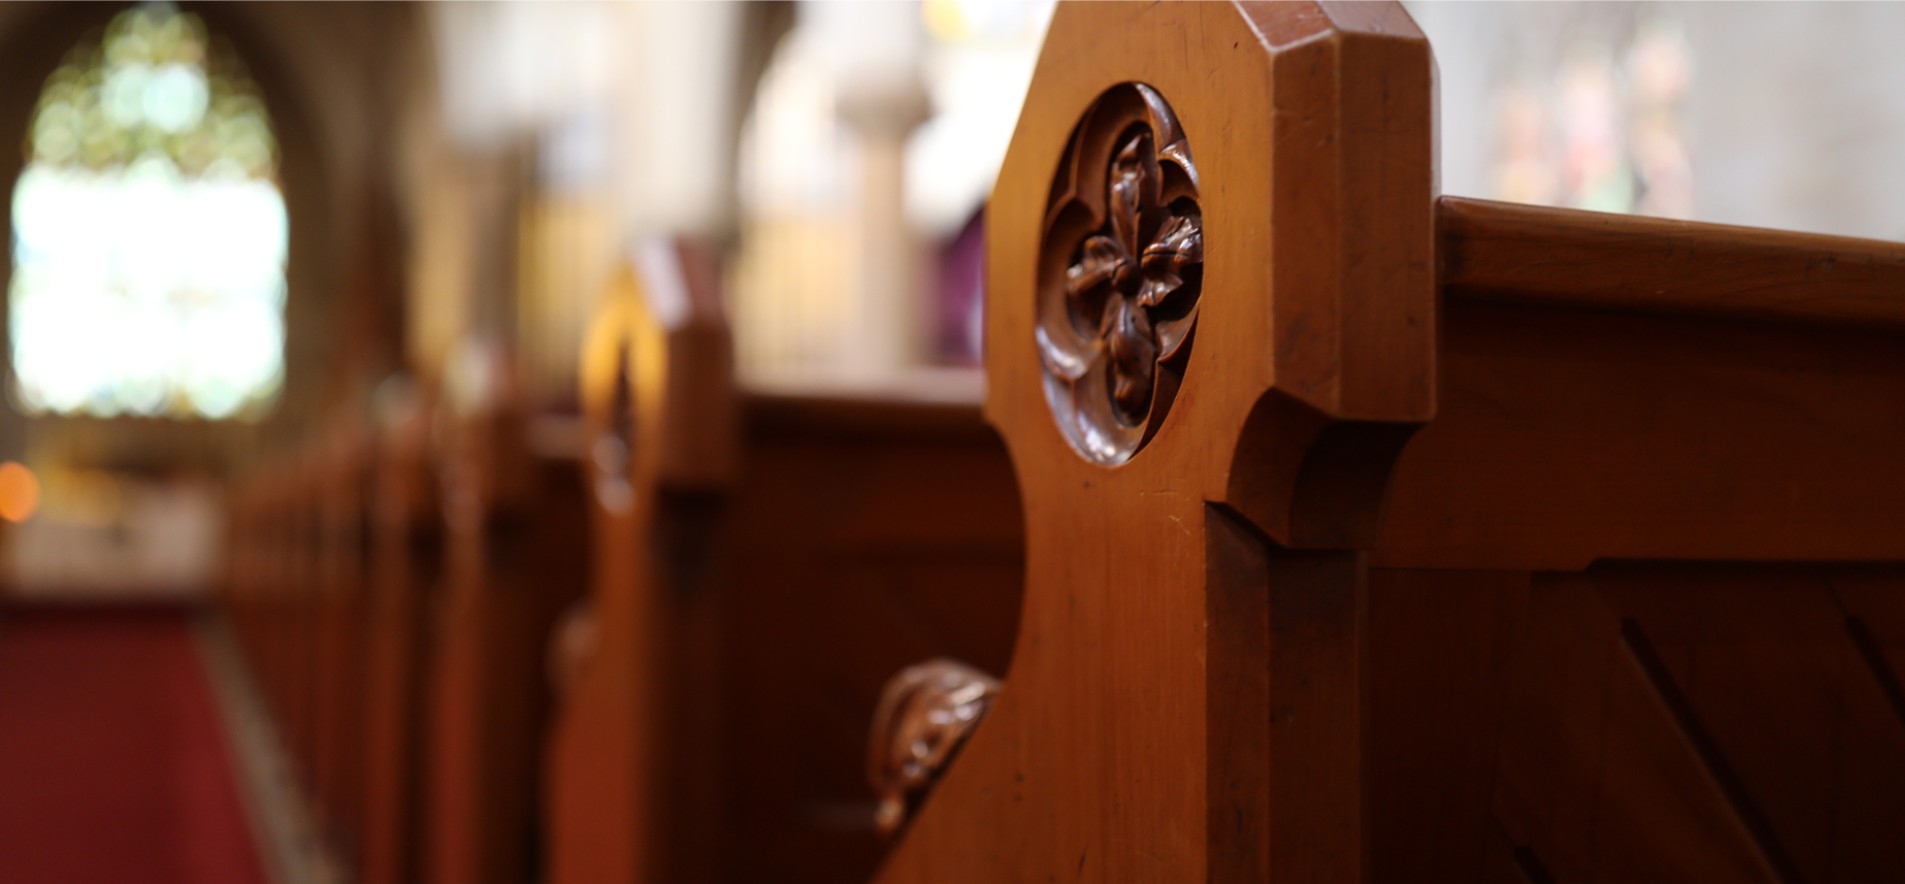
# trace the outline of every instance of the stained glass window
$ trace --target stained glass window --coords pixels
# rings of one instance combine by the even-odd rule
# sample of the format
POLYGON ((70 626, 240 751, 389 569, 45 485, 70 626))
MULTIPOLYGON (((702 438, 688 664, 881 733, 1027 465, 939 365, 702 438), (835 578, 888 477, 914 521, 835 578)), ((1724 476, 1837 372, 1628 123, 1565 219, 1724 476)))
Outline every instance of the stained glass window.
POLYGON ((1483 7, 1503 12, 1519 54, 1511 73, 1496 87, 1496 151, 1492 195, 1510 201, 1672 217, 1691 217, 1694 202, 1684 108, 1693 63, 1687 42, 1672 15, 1623 4, 1584 4, 1577 6, 1483 7))
POLYGON ((15 186, 13 201, 14 256, 9 297, 15 392, 19 405, 31 413, 223 418, 259 416, 273 403, 282 381, 287 217, 278 179, 278 150, 261 94, 227 44, 209 36, 198 17, 157 2, 128 9, 110 22, 100 40, 77 46, 46 81, 28 132, 26 165, 15 186))

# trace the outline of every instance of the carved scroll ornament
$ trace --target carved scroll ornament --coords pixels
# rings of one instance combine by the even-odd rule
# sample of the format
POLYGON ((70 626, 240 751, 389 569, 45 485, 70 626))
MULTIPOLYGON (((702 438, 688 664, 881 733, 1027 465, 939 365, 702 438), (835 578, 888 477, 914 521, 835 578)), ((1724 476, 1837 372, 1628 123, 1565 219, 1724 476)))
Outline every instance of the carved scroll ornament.
POLYGON ((971 667, 951 660, 937 659, 905 669, 887 683, 875 715, 869 750, 869 778, 880 799, 875 821, 882 834, 890 835, 899 830, 914 802, 920 798, 983 717, 1001 684, 996 679, 971 667))
POLYGON ((1042 361, 1047 400, 1064 435, 1085 458, 1106 465, 1122 464, 1153 437, 1173 402, 1190 350, 1197 317, 1203 267, 1203 232, 1197 176, 1186 140, 1169 106, 1152 87, 1126 82, 1103 93, 1078 122, 1056 173, 1048 202, 1039 266, 1037 344, 1042 361))

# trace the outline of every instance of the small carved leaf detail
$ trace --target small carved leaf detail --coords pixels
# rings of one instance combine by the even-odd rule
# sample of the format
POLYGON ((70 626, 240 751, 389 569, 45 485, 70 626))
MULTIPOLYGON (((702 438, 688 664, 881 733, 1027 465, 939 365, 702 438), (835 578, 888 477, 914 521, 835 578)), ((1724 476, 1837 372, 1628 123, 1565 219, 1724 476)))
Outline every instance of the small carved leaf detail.
POLYGON ((1080 297, 1092 289, 1105 284, 1115 284, 1121 273, 1125 272, 1129 262, 1127 254, 1114 238, 1104 236, 1093 236, 1084 243, 1081 261, 1069 269, 1067 275, 1067 293, 1075 298, 1080 297))
POLYGON ((1140 306, 1148 308, 1160 306, 1170 295, 1181 287, 1184 281, 1173 272, 1164 271, 1159 273, 1146 273, 1138 294, 1137 301, 1140 306))
POLYGON ((1144 162, 1140 152, 1149 145, 1149 138, 1141 135, 1131 139, 1121 151, 1112 169, 1109 187, 1110 219, 1113 234, 1128 256, 1137 254, 1141 246, 1139 241, 1145 198, 1148 194, 1144 162))
POLYGON ((1201 264, 1203 257, 1203 244, 1200 218, 1195 216, 1172 215, 1162 225, 1153 241, 1145 248, 1142 258, 1142 265, 1146 272, 1166 272, 1175 273, 1190 265, 1201 264))
POLYGON ((1113 382, 1112 395, 1121 419, 1134 424, 1142 421, 1153 391, 1155 366, 1158 350, 1151 321, 1146 311, 1125 298, 1117 297, 1108 301, 1101 333, 1109 346, 1109 366, 1113 382))
POLYGON ((950 659, 936 659, 904 669, 888 681, 876 710, 869 750, 869 780, 880 799, 875 822, 882 834, 891 835, 901 827, 910 808, 938 776, 983 717, 1000 686, 998 680, 974 668, 950 659))

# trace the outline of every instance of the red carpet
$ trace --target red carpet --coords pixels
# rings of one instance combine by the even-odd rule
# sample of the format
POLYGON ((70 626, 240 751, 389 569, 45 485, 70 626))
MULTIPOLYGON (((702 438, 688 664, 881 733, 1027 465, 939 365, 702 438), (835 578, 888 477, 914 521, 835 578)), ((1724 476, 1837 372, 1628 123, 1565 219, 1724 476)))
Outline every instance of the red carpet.
POLYGON ((181 612, 23 611, 0 611, 0 881, 60 884, 91 882, 259 882, 263 874, 237 789, 226 739, 187 615, 181 612))

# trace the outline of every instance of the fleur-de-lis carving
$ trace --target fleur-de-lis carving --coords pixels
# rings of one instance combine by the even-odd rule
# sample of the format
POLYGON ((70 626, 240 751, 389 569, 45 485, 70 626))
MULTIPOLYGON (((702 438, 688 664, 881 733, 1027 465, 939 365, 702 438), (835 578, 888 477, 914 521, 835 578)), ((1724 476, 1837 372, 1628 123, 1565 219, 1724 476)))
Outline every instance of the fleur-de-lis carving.
POLYGON ((1102 95, 1080 122, 1054 184, 1041 263, 1039 346, 1046 370, 1048 398, 1067 437, 1085 456, 1110 465, 1124 461, 1151 437, 1170 405, 1194 329, 1202 278, 1203 230, 1195 168, 1174 116, 1155 90, 1140 84, 1124 84, 1102 95))

